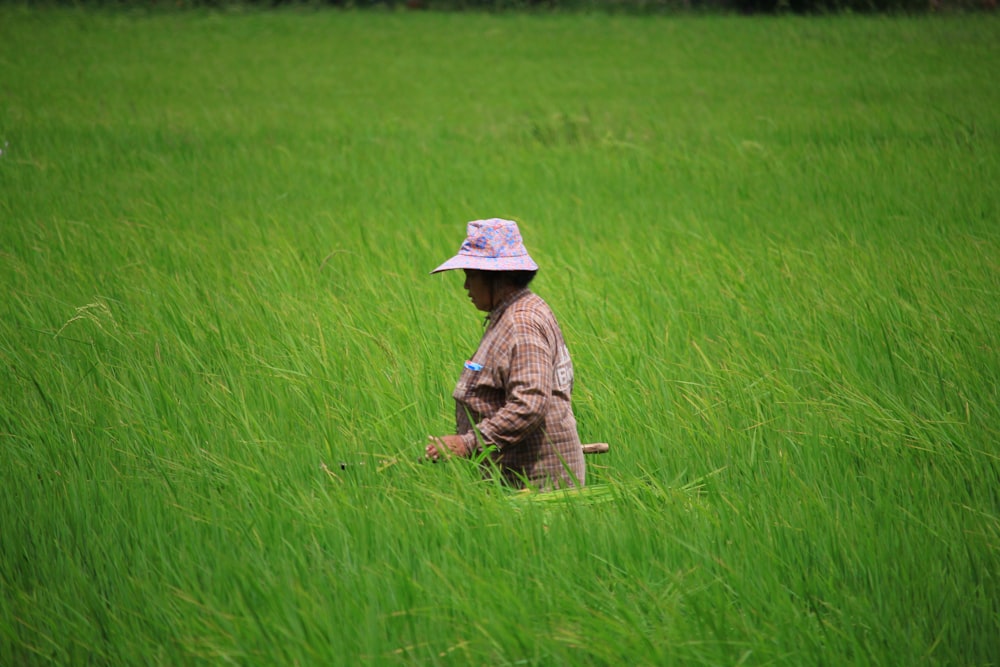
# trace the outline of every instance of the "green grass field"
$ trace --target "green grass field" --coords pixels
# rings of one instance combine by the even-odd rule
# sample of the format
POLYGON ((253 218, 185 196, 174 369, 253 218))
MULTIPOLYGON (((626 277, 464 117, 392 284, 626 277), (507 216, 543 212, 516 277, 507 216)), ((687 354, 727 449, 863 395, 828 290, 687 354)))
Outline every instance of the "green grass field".
POLYGON ((93 13, 0 8, 0 622, 0 665, 58 664, 785 665, 1000 665, 1000 19, 989 15, 942 18, 772 18, 364 13, 93 13), (453 384, 482 331, 457 275, 426 275, 459 247, 468 219, 516 218, 542 270, 534 286, 559 316, 576 365, 575 404, 583 440, 612 442, 612 453, 591 459, 587 494, 518 496, 482 482, 472 465, 418 463, 426 435, 450 432, 453 384))

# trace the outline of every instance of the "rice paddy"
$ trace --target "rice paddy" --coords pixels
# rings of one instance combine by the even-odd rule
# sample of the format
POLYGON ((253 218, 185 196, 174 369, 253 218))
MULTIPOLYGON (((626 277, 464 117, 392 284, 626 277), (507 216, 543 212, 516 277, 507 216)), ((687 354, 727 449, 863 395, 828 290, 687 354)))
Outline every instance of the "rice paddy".
POLYGON ((1000 665, 1000 130, 1000 22, 994 16, 773 18, 284 11, 145 12, 0 8, 0 397, 0 664, 1000 665), (576 412, 583 440, 611 442, 611 452, 589 458, 588 489, 578 494, 520 495, 483 481, 473 463, 419 461, 425 437, 453 429, 451 389, 483 329, 456 276, 426 274, 459 248, 468 219, 516 218, 541 272, 532 287, 554 308, 574 358, 576 412))

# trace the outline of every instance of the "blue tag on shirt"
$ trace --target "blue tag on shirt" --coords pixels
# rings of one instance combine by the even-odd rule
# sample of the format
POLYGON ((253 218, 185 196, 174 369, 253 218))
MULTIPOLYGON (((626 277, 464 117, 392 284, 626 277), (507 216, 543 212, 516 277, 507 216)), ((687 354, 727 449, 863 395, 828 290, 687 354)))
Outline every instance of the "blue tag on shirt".
POLYGON ((484 368, 483 365, 471 361, 467 361, 463 364, 465 368, 471 371, 477 372, 482 370, 484 368))

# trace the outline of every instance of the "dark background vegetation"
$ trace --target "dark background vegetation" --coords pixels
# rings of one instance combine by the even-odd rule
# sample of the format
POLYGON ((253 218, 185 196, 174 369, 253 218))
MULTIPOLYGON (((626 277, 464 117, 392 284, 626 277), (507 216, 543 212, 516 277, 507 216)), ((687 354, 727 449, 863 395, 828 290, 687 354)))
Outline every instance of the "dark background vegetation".
POLYGON ((80 7, 179 8, 209 7, 214 8, 241 6, 265 8, 294 7, 460 11, 464 10, 509 11, 590 11, 639 14, 686 13, 690 12, 758 14, 795 13, 802 14, 851 12, 856 13, 888 13, 927 14, 995 10, 999 0, 39 0, 22 0, 15 4, 76 6, 80 7))

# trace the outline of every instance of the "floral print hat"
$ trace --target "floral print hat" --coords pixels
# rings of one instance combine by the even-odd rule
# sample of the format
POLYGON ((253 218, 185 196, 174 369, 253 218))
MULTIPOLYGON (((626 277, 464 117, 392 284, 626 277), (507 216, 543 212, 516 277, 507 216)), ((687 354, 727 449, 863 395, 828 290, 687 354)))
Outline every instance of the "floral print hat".
POLYGON ((536 271, 538 267, 528 254, 524 244, 516 222, 497 218, 474 221, 467 223, 467 237, 456 255, 435 269, 431 273, 457 269, 475 269, 489 271, 536 271))

